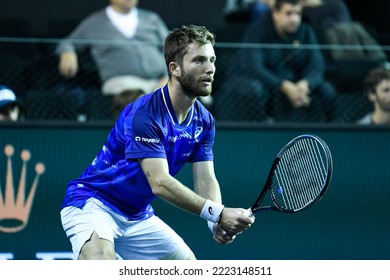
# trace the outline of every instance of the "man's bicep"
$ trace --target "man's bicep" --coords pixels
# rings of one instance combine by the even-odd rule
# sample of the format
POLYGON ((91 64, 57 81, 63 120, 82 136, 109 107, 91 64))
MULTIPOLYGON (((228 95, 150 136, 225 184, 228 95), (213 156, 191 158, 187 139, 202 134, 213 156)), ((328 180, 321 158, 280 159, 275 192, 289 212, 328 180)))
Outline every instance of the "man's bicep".
POLYGON ((138 160, 141 167, 148 181, 152 188, 156 186, 167 176, 169 176, 169 169, 167 160, 164 158, 144 158, 138 160))

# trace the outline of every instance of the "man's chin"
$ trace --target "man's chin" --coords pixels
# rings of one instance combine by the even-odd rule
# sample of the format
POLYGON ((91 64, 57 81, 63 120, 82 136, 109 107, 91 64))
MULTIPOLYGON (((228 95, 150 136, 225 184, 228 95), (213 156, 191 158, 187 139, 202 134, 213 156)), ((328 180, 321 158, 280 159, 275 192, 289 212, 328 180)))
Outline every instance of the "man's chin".
POLYGON ((298 28, 294 27, 291 28, 287 30, 286 31, 286 35, 291 36, 289 35, 293 35, 297 32, 298 28))
POLYGON ((212 91, 210 90, 211 91, 203 92, 199 92, 198 96, 201 97, 206 97, 210 96, 212 91))
POLYGON ((199 95, 205 97, 210 95, 212 92, 212 85, 209 85, 205 87, 200 91, 201 94, 199 95))

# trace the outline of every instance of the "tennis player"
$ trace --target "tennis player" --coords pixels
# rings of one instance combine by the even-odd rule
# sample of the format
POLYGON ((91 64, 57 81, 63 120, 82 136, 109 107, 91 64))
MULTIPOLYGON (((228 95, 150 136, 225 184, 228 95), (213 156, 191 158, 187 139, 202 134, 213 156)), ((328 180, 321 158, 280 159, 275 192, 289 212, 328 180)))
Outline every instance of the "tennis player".
POLYGON ((164 53, 169 75, 167 84, 151 93, 143 96, 131 103, 123 110, 99 153, 82 175, 68 184, 61 212, 61 219, 64 230, 72 245, 72 249, 77 259, 115 259, 119 256, 123 259, 173 259, 177 260, 196 259, 195 255, 178 234, 155 214, 151 204, 157 197, 181 209, 195 214, 206 220, 216 242, 223 244, 230 244, 237 234, 250 227, 254 220, 243 214, 245 208, 227 208, 222 203, 220 188, 214 170, 212 149, 214 142, 215 126, 213 117, 196 97, 211 95, 216 59, 214 49, 215 37, 205 27, 190 25, 174 29, 165 40, 164 53), (193 190, 173 178, 187 162, 192 163, 194 183, 193 190))

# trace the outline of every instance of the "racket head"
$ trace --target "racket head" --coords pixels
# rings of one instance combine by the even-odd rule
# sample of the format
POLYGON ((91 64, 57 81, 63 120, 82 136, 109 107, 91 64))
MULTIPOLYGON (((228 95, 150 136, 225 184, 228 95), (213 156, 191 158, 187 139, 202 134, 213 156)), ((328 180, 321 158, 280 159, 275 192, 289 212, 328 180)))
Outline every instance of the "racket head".
POLYGON ((319 136, 306 134, 296 137, 284 146, 278 154, 272 166, 263 190, 258 199, 251 208, 251 212, 254 214, 265 211, 273 210, 291 213, 295 213, 307 208, 320 200, 325 193, 331 180, 333 165, 332 156, 328 146, 319 136), (258 206, 265 195, 265 190, 269 190, 274 206, 258 206))
POLYGON ((277 156, 278 160, 275 166, 270 187, 270 195, 276 207, 281 211, 294 213, 307 208, 320 200, 327 190, 331 179, 333 167, 333 162, 330 150, 326 143, 319 137, 315 135, 300 135, 292 140, 281 150, 277 156))

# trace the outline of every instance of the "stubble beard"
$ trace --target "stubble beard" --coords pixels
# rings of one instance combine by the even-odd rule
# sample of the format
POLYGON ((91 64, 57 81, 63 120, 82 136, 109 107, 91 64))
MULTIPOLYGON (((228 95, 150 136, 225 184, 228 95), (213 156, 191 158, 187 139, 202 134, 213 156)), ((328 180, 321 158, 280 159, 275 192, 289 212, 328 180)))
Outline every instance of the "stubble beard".
POLYGON ((383 99, 378 99, 378 102, 377 100, 379 108, 384 112, 389 114, 390 112, 390 102, 382 100, 383 99))
POLYGON ((184 73, 182 73, 182 74, 178 80, 183 90, 184 94, 190 97, 191 98, 195 98, 201 96, 208 96, 210 95, 212 90, 212 86, 208 87, 205 86, 195 79, 193 75, 184 73))

